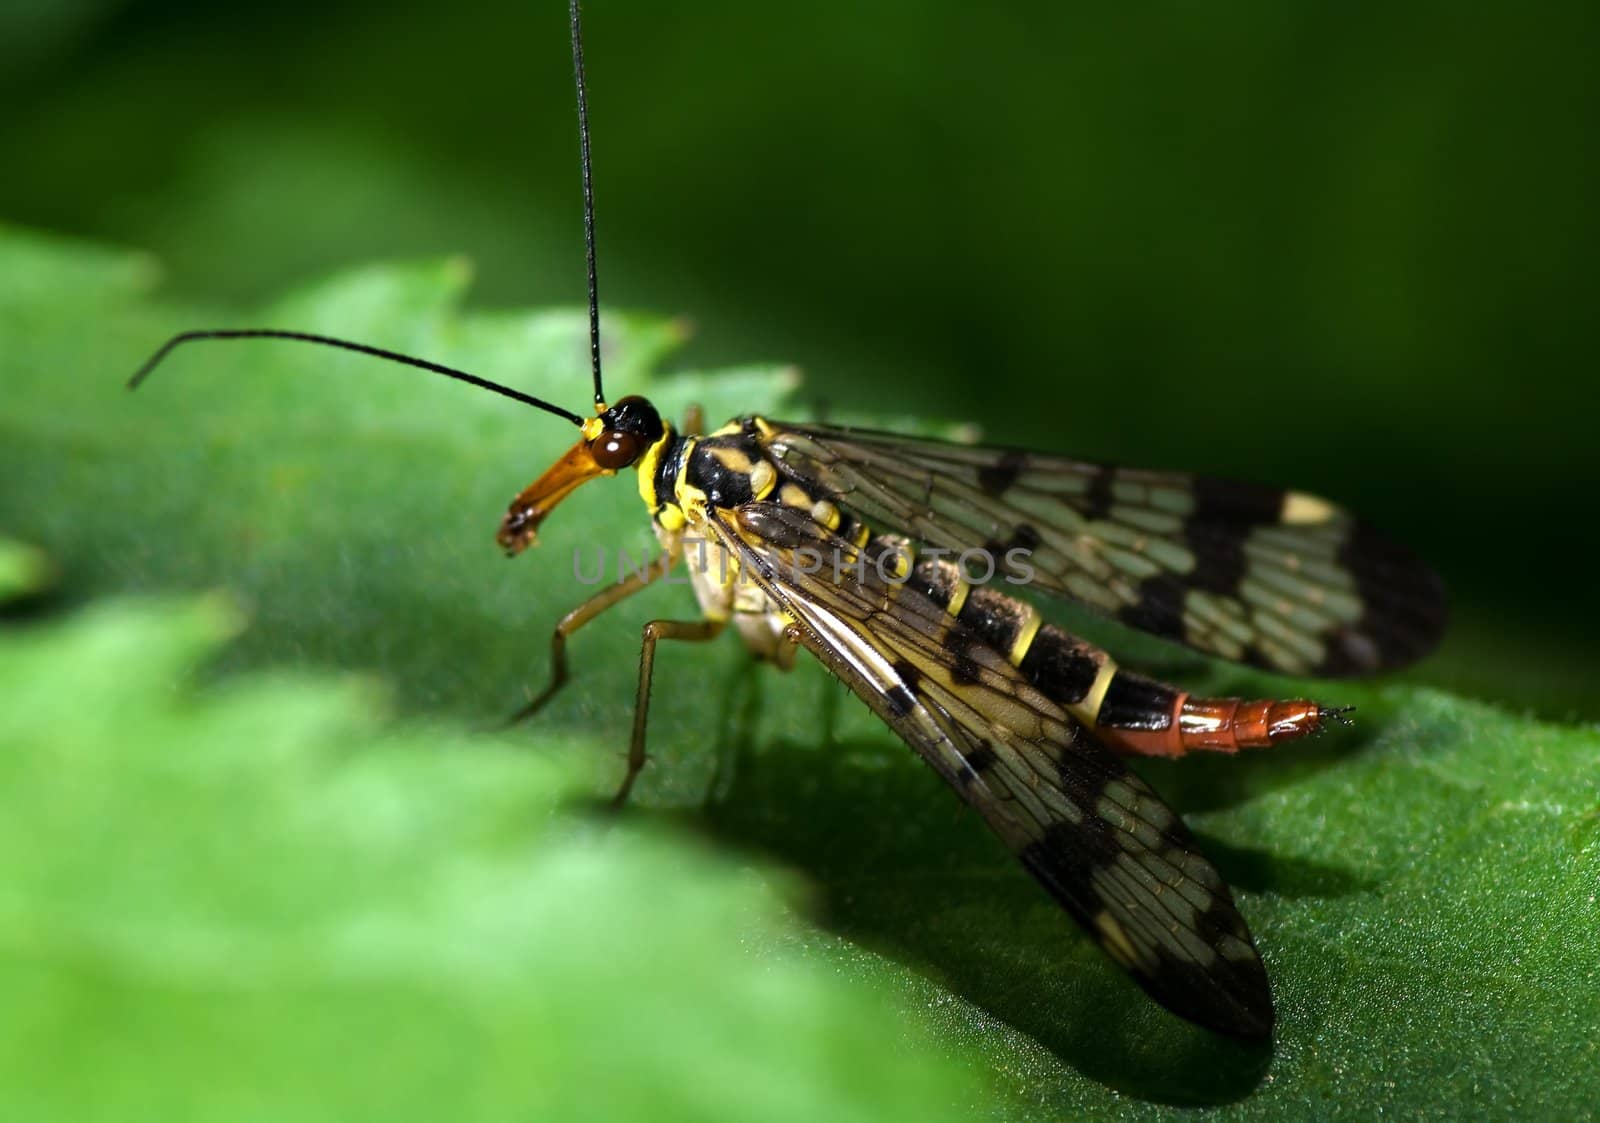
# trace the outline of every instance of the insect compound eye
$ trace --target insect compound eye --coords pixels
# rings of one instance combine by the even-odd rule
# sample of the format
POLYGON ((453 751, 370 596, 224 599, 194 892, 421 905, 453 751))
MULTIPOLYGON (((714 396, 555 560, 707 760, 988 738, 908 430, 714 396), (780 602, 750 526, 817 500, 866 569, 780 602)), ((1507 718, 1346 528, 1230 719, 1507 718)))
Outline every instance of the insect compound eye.
POLYGON ((604 431, 590 446, 594 461, 603 469, 614 471, 633 465, 643 451, 643 443, 639 435, 614 429, 604 431))

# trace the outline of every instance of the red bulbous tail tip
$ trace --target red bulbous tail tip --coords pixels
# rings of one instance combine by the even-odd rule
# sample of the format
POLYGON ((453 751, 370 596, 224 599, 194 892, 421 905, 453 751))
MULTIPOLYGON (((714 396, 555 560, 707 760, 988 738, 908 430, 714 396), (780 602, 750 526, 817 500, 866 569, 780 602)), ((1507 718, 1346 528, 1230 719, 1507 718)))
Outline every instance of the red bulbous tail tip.
POLYGON ((1244 748, 1260 748, 1312 735, 1324 728, 1329 721, 1348 724, 1345 715, 1351 707, 1329 708, 1307 700, 1245 700, 1234 698, 1195 698, 1185 695, 1180 700, 1177 713, 1178 752, 1206 750, 1232 753, 1244 748))
POLYGON ((1108 745, 1124 753, 1174 758, 1195 751, 1234 753, 1242 749, 1262 748, 1313 735, 1332 723, 1349 724, 1345 715, 1351 707, 1329 708, 1307 700, 1247 700, 1235 698, 1196 698, 1178 692, 1165 715, 1141 727, 1097 725, 1097 732, 1108 745))

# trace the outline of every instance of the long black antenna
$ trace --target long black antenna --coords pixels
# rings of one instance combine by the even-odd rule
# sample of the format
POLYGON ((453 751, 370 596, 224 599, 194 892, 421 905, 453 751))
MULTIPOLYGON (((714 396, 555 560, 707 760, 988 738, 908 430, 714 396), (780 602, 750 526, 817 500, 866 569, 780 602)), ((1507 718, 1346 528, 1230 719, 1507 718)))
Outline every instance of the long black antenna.
POLYGON ((595 405, 599 408, 605 405, 602 381, 595 245, 591 150, 587 112, 585 76, 583 59, 580 5, 579 0, 569 0, 570 25, 579 122, 587 268, 590 341, 595 405))
MULTIPOLYGON (((439 374, 492 392, 561 417, 581 427, 584 422, 580 416, 544 400, 469 373, 412 356, 348 340, 297 331, 272 329, 226 329, 183 332, 171 338, 140 367, 127 383, 128 390, 136 389, 173 350, 184 343, 200 340, 253 339, 281 339, 321 345, 364 354, 439 374)), ((602 381, 596 266, 591 155, 582 46, 580 6, 578 0, 568 0, 580 134, 588 287, 588 301, 591 357, 595 405, 602 409, 605 403, 602 381)))
POLYGON ((181 344, 197 340, 272 338, 317 344, 364 354, 439 374, 492 392, 561 417, 581 427, 583 419, 578 415, 541 399, 460 370, 396 352, 346 340, 302 332, 272 329, 228 329, 183 332, 170 339, 128 380, 128 390, 136 389, 168 354, 181 344))

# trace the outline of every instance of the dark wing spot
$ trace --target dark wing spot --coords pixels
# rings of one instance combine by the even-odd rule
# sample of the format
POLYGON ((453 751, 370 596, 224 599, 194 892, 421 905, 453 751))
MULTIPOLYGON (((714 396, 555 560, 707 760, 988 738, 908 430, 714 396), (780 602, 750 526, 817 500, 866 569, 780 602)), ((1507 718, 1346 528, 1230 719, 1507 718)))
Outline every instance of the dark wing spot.
POLYGON ((945 646, 952 658, 950 669, 951 682, 956 685, 968 685, 978 682, 981 676, 981 665, 972 654, 973 637, 965 631, 952 628, 945 638, 945 646))
POLYGON ((1244 547, 1246 539, 1258 526, 1275 524, 1280 521, 1284 495, 1283 490, 1232 481, 1197 476, 1192 482, 1193 509, 1184 526, 1181 538, 1194 554, 1197 563, 1188 583, 1195 588, 1218 595, 1235 596, 1248 568, 1244 547))
POLYGON ((1091 479, 1082 507, 1082 512, 1085 518, 1091 521, 1104 519, 1109 513, 1113 504, 1112 485, 1114 469, 1108 468, 1098 468, 1091 479))
POLYGON ((921 678, 921 673, 914 665, 903 659, 893 662, 893 669, 904 685, 912 691, 916 690, 921 678))
POLYGON ((1244 548, 1246 538, 1253 528, 1245 525, 1226 526, 1204 521, 1196 515, 1188 521, 1182 534, 1183 540, 1195 557, 1195 568, 1188 576, 1189 585, 1197 589, 1224 596, 1236 596, 1248 569, 1248 561, 1244 548))
POLYGON ((1033 551, 1041 543, 1041 537, 1039 533, 1032 525, 1025 523, 1020 523, 1015 528, 1007 548, 1033 551))
MULTIPOLYGON (((1103 946, 1108 941, 1095 920, 1105 910, 1119 920, 1125 934, 1142 953, 1140 962, 1129 968, 1136 981, 1159 1002, 1183 1016, 1222 1033, 1248 1039, 1269 1037, 1274 1021, 1273 1003, 1265 969, 1257 954, 1234 962, 1218 955, 1210 964, 1194 960, 1183 948, 1155 938, 1133 922, 1140 911, 1157 909, 1157 899, 1140 894, 1133 901, 1106 898, 1092 877, 1097 866, 1110 864, 1122 847, 1117 840, 1118 828, 1104 820, 1089 816, 1081 825, 1051 824, 1043 838, 1019 852, 1023 864, 1103 946)), ((1213 907, 1197 914, 1189 931, 1209 948, 1217 949, 1223 932, 1249 946, 1249 933, 1224 889, 1213 907)), ((1179 826, 1176 835, 1189 849, 1193 842, 1179 826)))
POLYGON ((1414 661, 1437 645, 1447 624, 1448 610, 1443 585, 1435 574, 1408 550, 1361 525, 1355 525, 1336 558, 1355 577, 1356 591, 1363 603, 1363 616, 1349 629, 1342 629, 1329 637, 1326 660, 1317 671, 1330 677, 1364 673, 1381 668, 1392 668, 1414 661))
POLYGON ((989 742, 983 741, 965 754, 966 763, 976 774, 981 774, 994 766, 997 761, 997 756, 989 742))
POLYGON ((980 488, 991 497, 999 497, 1014 483, 1026 466, 1027 458, 1024 453, 1014 450, 1007 450, 993 463, 980 468, 977 478, 980 488))
POLYGON ((1117 618, 1130 626, 1157 636, 1182 640, 1184 634, 1183 619, 1183 608, 1186 592, 1183 582, 1167 574, 1156 574, 1140 583, 1138 601, 1122 609, 1117 618))
POLYGON ((886 695, 889 708, 895 718, 903 717, 915 708, 916 702, 914 693, 922 677, 917 668, 903 658, 893 663, 893 670, 901 682, 890 689, 886 695))
POLYGON ((1191 481, 1194 500, 1192 518, 1199 521, 1249 526, 1277 524, 1280 520, 1284 499, 1283 490, 1260 485, 1205 477, 1196 477, 1191 481))
POLYGON ((916 704, 914 697, 905 687, 897 685, 889 690, 886 697, 889 710, 893 717, 898 718, 904 717, 914 709, 916 704))

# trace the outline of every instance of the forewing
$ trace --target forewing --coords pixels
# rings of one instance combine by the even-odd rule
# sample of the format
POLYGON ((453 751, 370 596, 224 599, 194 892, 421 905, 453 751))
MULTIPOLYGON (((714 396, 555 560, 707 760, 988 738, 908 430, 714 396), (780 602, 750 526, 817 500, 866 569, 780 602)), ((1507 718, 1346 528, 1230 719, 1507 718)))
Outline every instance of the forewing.
POLYGON ((786 469, 869 525, 949 551, 987 550, 1004 573, 1008 553, 1024 551, 1010 571, 1033 589, 1077 601, 1141 630, 1174 640, 1208 654, 1285 673, 1332 677, 1377 671, 1410 663, 1436 645, 1447 617, 1442 588, 1436 577, 1407 550, 1375 534, 1340 508, 1309 495, 1185 474, 1124 469, 1033 453, 967 446, 860 430, 771 422, 765 438, 772 453, 786 469))
POLYGON ((931 601, 908 586, 883 580, 869 550, 861 554, 798 511, 780 504, 754 503, 722 516, 712 528, 749 575, 794 619, 796 640, 818 657, 970 803, 1075 919, 1161 1003, 1189 1019, 1234 1036, 1258 1037, 1270 1034, 1274 1013, 1265 969, 1223 879, 1198 851, 1187 829, 1159 797, 1006 661, 931 601))

